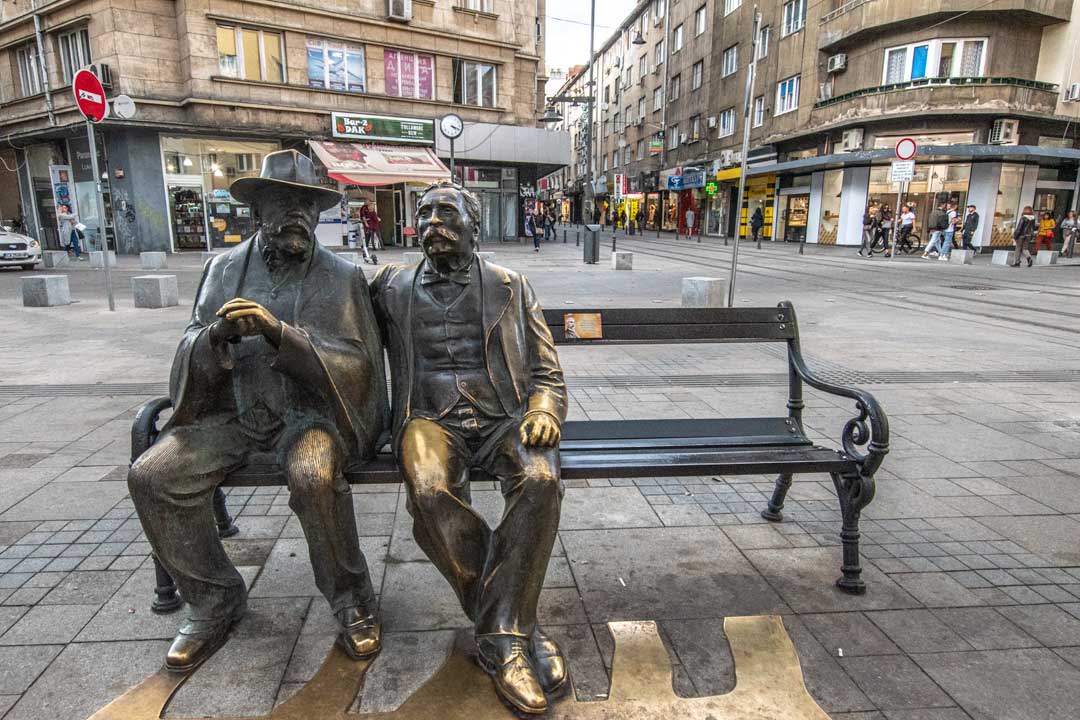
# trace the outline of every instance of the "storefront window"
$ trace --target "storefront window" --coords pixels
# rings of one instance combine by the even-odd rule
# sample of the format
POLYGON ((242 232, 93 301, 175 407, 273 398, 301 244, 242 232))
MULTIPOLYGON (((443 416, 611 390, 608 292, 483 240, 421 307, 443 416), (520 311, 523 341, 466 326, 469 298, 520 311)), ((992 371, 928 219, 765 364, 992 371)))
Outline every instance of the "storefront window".
MULTIPOLYGON (((921 234, 924 240, 928 238, 932 229, 929 224, 931 217, 940 203, 953 202, 962 208, 966 202, 971 169, 971 165, 964 163, 948 164, 916 164, 914 178, 907 186, 902 202, 914 207, 916 218, 915 226, 916 232, 921 234)), ((887 173, 888 168, 879 168, 887 173)))
POLYGON ((248 238, 255 230, 250 208, 234 199, 228 189, 237 178, 259 175, 264 155, 280 149, 277 143, 189 137, 162 137, 161 144, 172 235, 176 249, 206 249, 208 237, 211 247, 228 247, 248 238))
POLYGON ((824 172, 821 200, 821 214, 819 222, 818 243, 834 246, 837 242, 841 192, 842 188, 843 170, 837 169, 824 172))
POLYGON ((990 244, 994 247, 1006 247, 1012 245, 1012 235, 1020 208, 1021 196, 1024 181, 1025 165, 1013 163, 1006 163, 1001 166, 1001 171, 996 206, 994 212, 990 244))

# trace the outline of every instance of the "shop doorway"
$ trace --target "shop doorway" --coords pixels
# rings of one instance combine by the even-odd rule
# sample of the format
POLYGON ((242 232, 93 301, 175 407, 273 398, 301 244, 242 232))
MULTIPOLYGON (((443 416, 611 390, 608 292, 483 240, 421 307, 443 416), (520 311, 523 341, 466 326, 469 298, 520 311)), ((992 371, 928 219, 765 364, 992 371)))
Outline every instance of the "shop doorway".
POLYGON ((784 213, 780 227, 782 235, 779 239, 788 242, 805 242, 807 229, 810 198, 810 194, 801 194, 797 195, 788 195, 785 206, 784 213))
POLYGON ((376 209, 380 222, 380 233, 384 246, 397 245, 402 245, 402 231, 404 222, 402 193, 398 190, 386 189, 377 189, 376 194, 376 209))
POLYGON ((201 186, 169 185, 167 189, 170 219, 176 244, 175 250, 202 249, 207 248, 205 210, 201 186))
POLYGON ((1039 214, 1049 212, 1056 222, 1060 222, 1071 207, 1073 191, 1071 189, 1036 187, 1033 209, 1039 214))

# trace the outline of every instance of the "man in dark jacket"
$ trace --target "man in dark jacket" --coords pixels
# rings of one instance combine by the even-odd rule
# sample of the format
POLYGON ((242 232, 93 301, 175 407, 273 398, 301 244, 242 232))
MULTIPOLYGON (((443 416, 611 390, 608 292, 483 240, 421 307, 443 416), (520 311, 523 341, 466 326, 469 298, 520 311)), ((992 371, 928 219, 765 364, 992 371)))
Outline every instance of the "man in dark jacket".
POLYGON ((318 185, 311 161, 292 150, 267 155, 261 176, 237 180, 230 189, 234 197, 251 205, 259 228, 256 236, 207 262, 189 325, 176 353, 169 385, 174 411, 156 442, 133 463, 128 476, 129 491, 154 554, 175 580, 192 613, 167 652, 166 665, 170 670, 187 671, 214 652, 246 609, 246 584, 229 560, 218 537, 211 506, 213 493, 228 472, 259 453, 275 456, 286 476, 291 502, 307 538, 316 583, 329 602, 341 627, 339 642, 354 659, 377 653, 380 642, 374 592, 365 559, 359 545, 350 489, 342 473, 347 461, 372 458, 385 424, 387 403, 381 344, 362 270, 321 247, 314 236, 320 212, 340 203, 340 193, 318 185))
POLYGON ((393 447, 406 484, 415 540, 452 585, 466 614, 473 621, 481 663, 494 680, 497 691, 519 711, 536 714, 547 709, 545 693, 559 690, 567 679, 560 648, 543 634, 536 622, 537 603, 558 527, 562 494, 558 445, 568 397, 551 335, 530 284, 518 274, 485 261, 474 254, 481 216, 479 199, 459 186, 446 182, 431 186, 421 197, 415 215, 425 259, 415 264, 385 266, 373 280, 371 292, 389 356, 393 390, 393 447), (469 481, 473 469, 500 483, 505 505, 502 521, 492 530, 470 504, 469 481))
POLYGON ((974 234, 978 228, 979 222, 979 215, 974 204, 967 205, 967 211, 963 219, 961 230, 962 244, 962 249, 975 249, 972 243, 974 234))

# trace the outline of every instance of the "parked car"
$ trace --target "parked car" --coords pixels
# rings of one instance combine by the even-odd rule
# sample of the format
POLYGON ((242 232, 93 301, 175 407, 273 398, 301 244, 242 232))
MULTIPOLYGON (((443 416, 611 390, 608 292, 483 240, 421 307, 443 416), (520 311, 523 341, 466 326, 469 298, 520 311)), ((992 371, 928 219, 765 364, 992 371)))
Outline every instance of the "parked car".
POLYGON ((13 231, 8 226, 0 226, 0 268, 11 267, 19 267, 25 270, 34 270, 36 266, 42 262, 42 251, 38 241, 30 237, 13 231))

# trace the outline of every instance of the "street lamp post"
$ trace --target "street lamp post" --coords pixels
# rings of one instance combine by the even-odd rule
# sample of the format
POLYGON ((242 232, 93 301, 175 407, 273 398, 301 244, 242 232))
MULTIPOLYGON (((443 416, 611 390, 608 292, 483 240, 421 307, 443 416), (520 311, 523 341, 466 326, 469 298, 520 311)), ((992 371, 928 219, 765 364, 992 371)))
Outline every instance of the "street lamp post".
POLYGON ((743 134, 741 150, 739 184, 737 206, 739 221, 734 240, 730 273, 727 302, 728 307, 732 307, 734 302, 738 255, 742 226, 742 217, 748 161, 748 155, 750 135, 751 111, 755 75, 758 33, 761 18, 756 3, 753 12, 753 27, 751 37, 750 54, 750 63, 748 68, 743 113, 743 134))

